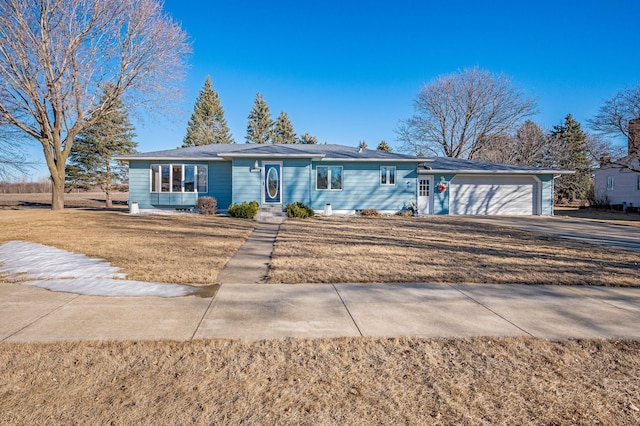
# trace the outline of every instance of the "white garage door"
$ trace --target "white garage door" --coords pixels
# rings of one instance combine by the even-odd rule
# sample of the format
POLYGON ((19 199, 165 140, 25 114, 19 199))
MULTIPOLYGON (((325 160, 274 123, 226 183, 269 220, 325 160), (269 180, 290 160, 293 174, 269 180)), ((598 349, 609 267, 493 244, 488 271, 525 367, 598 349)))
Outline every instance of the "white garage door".
POLYGON ((528 215, 537 214, 536 204, 538 183, 531 176, 470 176, 455 176, 450 183, 450 214, 493 215, 528 215))

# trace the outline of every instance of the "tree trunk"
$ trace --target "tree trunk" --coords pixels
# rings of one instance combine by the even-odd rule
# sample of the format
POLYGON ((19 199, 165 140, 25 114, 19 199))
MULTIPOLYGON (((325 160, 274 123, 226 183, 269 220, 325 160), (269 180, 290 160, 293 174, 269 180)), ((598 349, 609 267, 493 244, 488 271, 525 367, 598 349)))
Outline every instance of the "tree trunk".
POLYGON ((57 179, 52 177, 52 210, 63 210, 65 206, 65 185, 64 174, 62 179, 57 179))
POLYGON ((105 194, 106 198, 105 205, 106 208, 111 208, 112 206, 111 189, 111 175, 110 158, 107 158, 106 163, 105 189, 105 194))

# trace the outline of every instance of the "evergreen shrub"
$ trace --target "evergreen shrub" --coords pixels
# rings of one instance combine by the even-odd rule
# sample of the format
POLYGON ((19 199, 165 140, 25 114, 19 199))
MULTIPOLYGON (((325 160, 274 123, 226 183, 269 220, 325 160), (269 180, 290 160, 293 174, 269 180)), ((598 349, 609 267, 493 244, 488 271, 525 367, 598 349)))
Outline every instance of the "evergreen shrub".
POLYGON ((259 204, 255 200, 250 202, 243 202, 240 204, 231 204, 228 209, 228 212, 230 216, 238 218, 244 218, 253 219, 257 214, 259 210, 259 204))
POLYGON ((293 203, 287 204, 286 207, 287 216, 291 218, 306 218, 314 216, 314 212, 312 208, 308 206, 303 203, 298 201, 293 203))

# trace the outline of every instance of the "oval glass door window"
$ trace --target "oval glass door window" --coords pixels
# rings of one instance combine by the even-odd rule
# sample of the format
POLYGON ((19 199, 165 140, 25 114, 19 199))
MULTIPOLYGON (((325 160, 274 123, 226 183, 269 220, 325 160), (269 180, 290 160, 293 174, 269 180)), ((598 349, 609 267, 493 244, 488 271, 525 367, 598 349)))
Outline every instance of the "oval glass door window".
POLYGON ((278 198, 279 184, 279 179, 278 172, 277 168, 273 167, 269 169, 267 176, 267 190, 269 199, 274 200, 278 198))

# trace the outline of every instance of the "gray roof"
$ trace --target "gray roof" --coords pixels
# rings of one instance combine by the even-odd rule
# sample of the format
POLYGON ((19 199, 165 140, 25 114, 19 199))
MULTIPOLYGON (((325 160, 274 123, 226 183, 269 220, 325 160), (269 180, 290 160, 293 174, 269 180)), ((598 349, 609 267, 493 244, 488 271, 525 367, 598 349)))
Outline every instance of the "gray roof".
POLYGON ((175 160, 204 161, 224 161, 233 158, 309 158, 319 161, 380 161, 420 163, 418 171, 423 174, 436 173, 505 174, 564 174, 572 172, 541 168, 473 161, 444 157, 422 158, 410 155, 357 148, 348 146, 331 144, 212 144, 208 145, 127 155, 115 158, 121 160, 160 160, 171 161, 175 160))
POLYGON ((434 157, 429 159, 419 167, 419 173, 426 174, 438 172, 441 173, 458 173, 481 174, 570 174, 574 172, 555 169, 505 164, 483 162, 468 160, 445 157, 434 157))
POLYGON ((414 156, 403 154, 391 153, 375 150, 360 150, 356 147, 330 144, 213 144, 209 145, 143 153, 121 156, 116 158, 122 160, 204 160, 211 161, 242 157, 261 158, 267 157, 276 158, 313 158, 325 160, 360 161, 370 161, 374 160, 383 161, 419 162, 425 160, 414 156))

